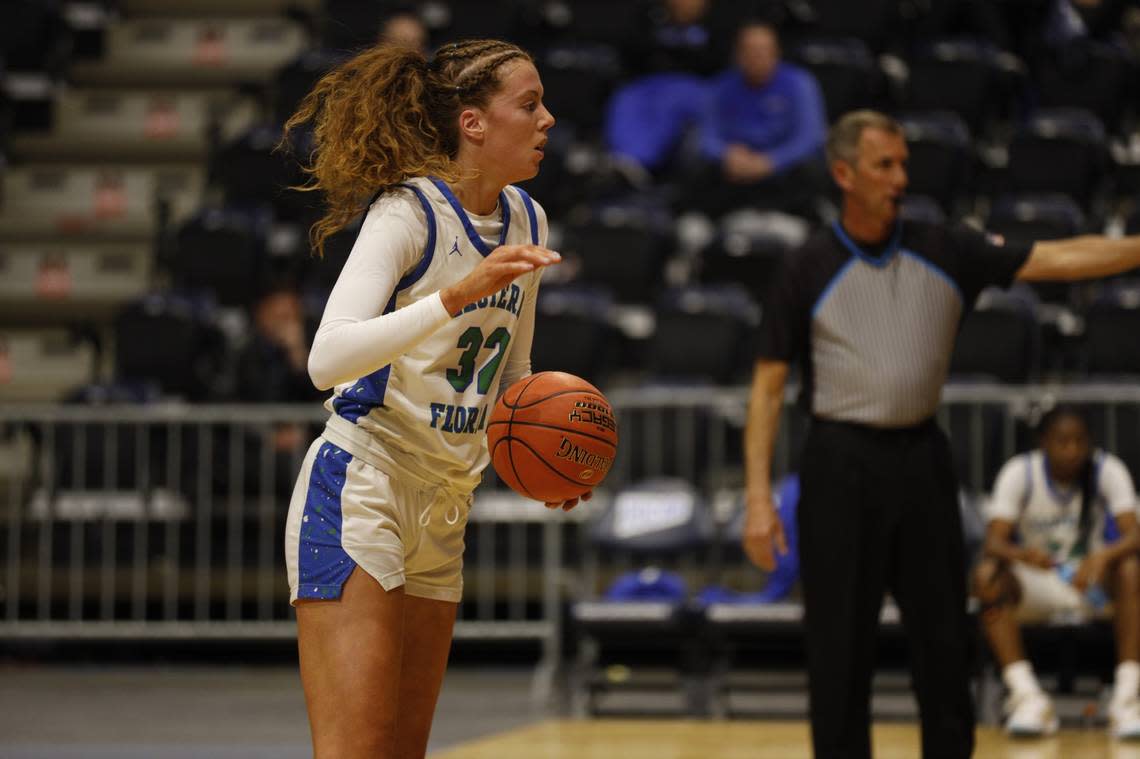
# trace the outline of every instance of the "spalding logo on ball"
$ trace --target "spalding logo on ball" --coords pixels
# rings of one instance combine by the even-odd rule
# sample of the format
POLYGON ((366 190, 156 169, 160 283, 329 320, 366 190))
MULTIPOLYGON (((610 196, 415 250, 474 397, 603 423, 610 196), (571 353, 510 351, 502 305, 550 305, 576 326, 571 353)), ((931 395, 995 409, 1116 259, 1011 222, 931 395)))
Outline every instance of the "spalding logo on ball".
POLYGON ((487 430, 488 447, 495 471, 513 490, 527 497, 546 502, 559 502, 578 497, 602 482, 612 467, 618 439, 617 424, 611 405, 597 388, 577 376, 561 372, 542 372, 524 378, 507 389, 492 410, 487 430))

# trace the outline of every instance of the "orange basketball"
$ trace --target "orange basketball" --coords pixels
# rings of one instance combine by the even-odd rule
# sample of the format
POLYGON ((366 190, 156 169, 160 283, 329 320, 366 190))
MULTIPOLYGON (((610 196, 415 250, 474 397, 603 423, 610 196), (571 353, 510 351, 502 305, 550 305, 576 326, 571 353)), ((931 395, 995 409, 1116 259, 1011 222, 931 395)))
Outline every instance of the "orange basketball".
POLYGON ((611 405, 597 388, 577 376, 561 372, 542 372, 524 378, 507 389, 493 408, 487 428, 487 441, 492 463, 500 478, 519 494, 544 502, 559 502, 578 497, 601 483, 612 467, 618 439, 616 420, 611 405))

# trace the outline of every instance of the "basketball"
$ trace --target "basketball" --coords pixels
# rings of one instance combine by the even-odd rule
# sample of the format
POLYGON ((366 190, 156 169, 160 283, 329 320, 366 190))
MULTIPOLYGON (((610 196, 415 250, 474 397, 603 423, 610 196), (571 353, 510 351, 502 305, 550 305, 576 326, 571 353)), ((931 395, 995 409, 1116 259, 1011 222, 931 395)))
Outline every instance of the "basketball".
POLYGON ((524 378, 513 385, 502 395, 491 413, 487 434, 488 448, 495 471, 506 484, 521 495, 545 502, 560 502, 578 497, 601 483, 612 467, 618 439, 616 420, 611 405, 597 388, 577 376, 561 372, 541 372, 524 378))

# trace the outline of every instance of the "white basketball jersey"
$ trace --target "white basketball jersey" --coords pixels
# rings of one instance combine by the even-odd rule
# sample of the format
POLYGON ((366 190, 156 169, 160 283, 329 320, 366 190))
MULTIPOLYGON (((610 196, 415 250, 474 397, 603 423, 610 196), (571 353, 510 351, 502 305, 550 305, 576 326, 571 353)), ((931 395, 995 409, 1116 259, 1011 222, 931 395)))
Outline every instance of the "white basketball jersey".
MULTIPOLYGON (((326 406, 335 416, 330 426, 345 430, 347 422, 356 426, 355 440, 365 439, 358 431, 366 431, 372 448, 382 444, 382 455, 432 481, 444 481, 466 489, 473 489, 489 459, 485 443, 486 421, 494 404, 523 304, 536 296, 541 272, 525 273, 501 291, 467 306, 450 321, 389 365, 353 383, 338 386, 326 406)), ((384 314, 399 309, 450 286, 466 276, 500 244, 546 244, 540 239, 538 218, 533 201, 521 190, 509 185, 498 197, 503 226, 499 241, 482 240, 462 206, 442 181, 421 177, 402 184, 403 190, 394 190, 403 201, 421 207, 427 218, 427 238, 420 263, 400 280, 384 314)))
MULTIPOLYGON (((995 482, 994 492, 987 509, 988 519, 999 518, 1016 524, 1021 544, 1045 551, 1059 562, 1070 560, 1079 536, 1079 519, 1081 504, 1081 491, 1079 482, 1064 491, 1050 478, 1043 451, 1035 450, 1015 456, 1004 465, 995 482)), ((1095 550, 1104 544, 1105 510, 1114 515, 1135 511, 1136 495, 1127 469, 1121 460, 1112 454, 1096 451, 1094 455, 1094 474, 1095 492, 1088 550, 1095 550)))

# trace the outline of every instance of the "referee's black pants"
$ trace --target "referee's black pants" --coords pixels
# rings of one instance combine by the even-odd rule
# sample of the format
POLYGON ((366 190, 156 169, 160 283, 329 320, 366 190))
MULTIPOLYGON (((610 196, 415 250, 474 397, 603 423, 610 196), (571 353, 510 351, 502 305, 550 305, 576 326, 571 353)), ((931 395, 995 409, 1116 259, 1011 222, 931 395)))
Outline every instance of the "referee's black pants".
POLYGON ((973 754, 975 718, 969 683, 972 644, 966 611, 966 575, 956 479, 947 438, 933 421, 902 430, 885 430, 815 419, 803 449, 798 525, 813 744, 815 759, 867 759, 871 756, 869 700, 879 614, 885 591, 889 591, 897 603, 908 638, 913 684, 921 711, 923 759, 962 759, 973 754))

